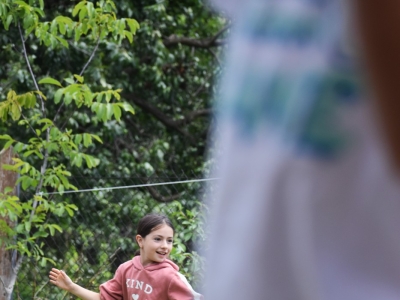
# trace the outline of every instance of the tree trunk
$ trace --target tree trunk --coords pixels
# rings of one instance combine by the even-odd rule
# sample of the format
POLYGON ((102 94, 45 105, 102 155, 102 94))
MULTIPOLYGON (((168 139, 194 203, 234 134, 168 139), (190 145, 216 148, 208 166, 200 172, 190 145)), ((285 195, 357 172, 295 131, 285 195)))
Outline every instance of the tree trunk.
MULTIPOLYGON (((16 273, 16 258, 13 259, 13 252, 6 250, 4 245, 0 244, 0 300, 9 300, 15 283, 16 273)), ((14 187, 18 176, 18 174, 14 172, 6 170, 3 170, 2 165, 5 164, 13 164, 12 157, 13 159, 13 151, 11 147, 6 150, 0 152, 0 192, 3 193, 6 187, 14 187)), ((4 220, 9 226, 15 225, 6 217, 1 217, 0 215, 0 219, 4 220)), ((16 187, 14 189, 14 194, 18 193, 16 187)), ((0 230, 0 241, 2 238, 3 232, 2 234, 0 230)))

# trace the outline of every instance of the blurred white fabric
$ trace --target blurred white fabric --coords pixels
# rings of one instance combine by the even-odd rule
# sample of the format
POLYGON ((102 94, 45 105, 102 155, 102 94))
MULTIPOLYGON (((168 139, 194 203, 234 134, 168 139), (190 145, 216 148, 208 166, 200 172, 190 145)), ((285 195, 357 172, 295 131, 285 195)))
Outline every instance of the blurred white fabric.
POLYGON ((234 16, 234 24, 226 58, 226 69, 220 83, 221 96, 217 101, 217 128, 215 136, 218 155, 214 176, 221 178, 216 189, 209 197, 212 213, 209 221, 212 234, 207 260, 205 300, 235 299, 308 300, 383 300, 400 299, 400 185, 398 179, 393 177, 371 101, 362 69, 357 59, 356 44, 349 33, 353 31, 348 9, 338 0, 266 0, 232 1, 214 0, 215 6, 234 16))

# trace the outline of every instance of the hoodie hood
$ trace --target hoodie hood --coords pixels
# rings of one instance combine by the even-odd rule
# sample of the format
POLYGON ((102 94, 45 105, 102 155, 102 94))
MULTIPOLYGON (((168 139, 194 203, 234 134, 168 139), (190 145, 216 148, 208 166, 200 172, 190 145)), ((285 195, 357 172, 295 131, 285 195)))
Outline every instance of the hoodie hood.
POLYGON ((167 259, 160 263, 153 263, 144 267, 143 266, 140 260, 140 256, 135 256, 132 260, 133 266, 139 270, 153 271, 165 268, 171 268, 171 266, 174 270, 179 271, 179 267, 173 262, 171 260, 167 259))

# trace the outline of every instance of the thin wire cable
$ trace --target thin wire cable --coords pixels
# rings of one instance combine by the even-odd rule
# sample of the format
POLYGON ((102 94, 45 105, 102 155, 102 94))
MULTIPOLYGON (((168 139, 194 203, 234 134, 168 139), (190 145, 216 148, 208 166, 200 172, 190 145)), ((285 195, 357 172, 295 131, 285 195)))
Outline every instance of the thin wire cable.
POLYGON ((166 182, 158 183, 142 184, 136 185, 122 186, 118 186, 103 188, 81 189, 83 190, 71 190, 60 192, 40 192, 39 195, 44 195, 63 194, 74 193, 87 192, 102 191, 106 191, 118 189, 124 189, 133 188, 146 187, 164 185, 169 185, 187 183, 200 182, 216 180, 220 179, 218 178, 204 178, 206 179, 186 180, 182 181, 166 182))

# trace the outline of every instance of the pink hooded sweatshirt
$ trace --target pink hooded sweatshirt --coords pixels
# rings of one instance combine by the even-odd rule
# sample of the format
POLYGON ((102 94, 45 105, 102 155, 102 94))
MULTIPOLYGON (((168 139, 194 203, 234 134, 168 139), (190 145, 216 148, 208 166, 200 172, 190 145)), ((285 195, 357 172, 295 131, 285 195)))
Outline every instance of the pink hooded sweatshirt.
POLYGON ((201 295, 195 292, 183 275, 178 272, 179 268, 176 264, 169 260, 159 263, 151 264, 143 268, 140 260, 140 256, 136 256, 131 260, 124 263, 119 266, 115 274, 113 279, 106 282, 100 285, 100 296, 102 300, 192 300, 204 299, 201 295))

